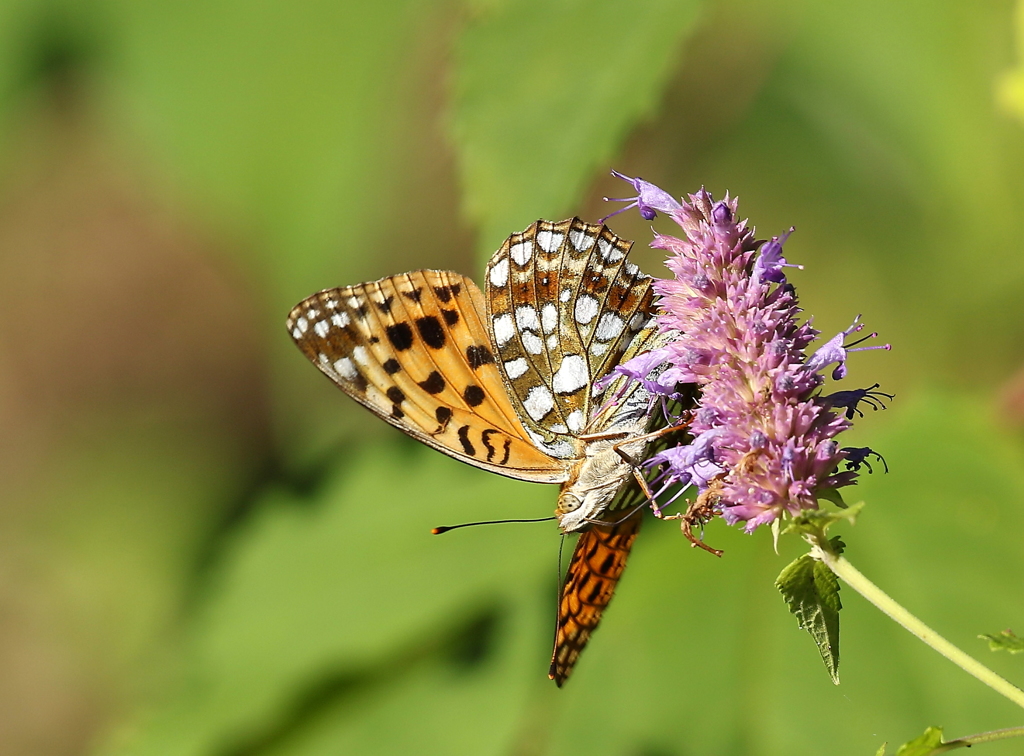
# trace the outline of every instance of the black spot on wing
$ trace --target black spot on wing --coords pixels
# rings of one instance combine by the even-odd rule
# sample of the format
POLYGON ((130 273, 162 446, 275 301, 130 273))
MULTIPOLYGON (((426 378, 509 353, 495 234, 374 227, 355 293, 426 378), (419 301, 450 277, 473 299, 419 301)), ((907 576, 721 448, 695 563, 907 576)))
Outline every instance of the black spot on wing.
POLYGON ((375 303, 379 310, 384 313, 389 313, 393 302, 394 298, 393 296, 388 296, 381 301, 375 303))
POLYGON ((445 343, 445 333, 438 319, 434 316, 426 316, 416 319, 416 325, 418 330, 425 343, 433 349, 439 349, 443 347, 445 343))
POLYGON ((406 398, 403 392, 397 386, 392 386, 387 389, 386 394, 389 400, 398 405, 405 401, 406 398))
POLYGON ((402 419, 405 414, 404 412, 398 404, 393 404, 391 414, 392 417, 398 419, 402 419))
POLYGON ((384 370, 389 374, 395 374, 401 370, 401 366, 399 362, 393 358, 390 358, 384 362, 383 365, 384 370))
POLYGON ((444 425, 448 423, 452 417, 453 413, 449 407, 443 406, 438 406, 435 411, 435 416, 438 422, 444 425))
MULTIPOLYGON (((441 392, 445 389, 446 383, 444 379, 440 373, 436 371, 432 371, 424 381, 418 382, 419 386, 430 394, 437 394, 441 392)), ((442 410, 447 408, 438 408, 442 410)))
POLYGON ((409 349, 413 344, 413 335, 412 330, 408 323, 404 322, 400 322, 387 326, 386 331, 388 337, 393 346, 399 351, 409 349))
POLYGON ((486 364, 491 364, 495 361, 492 353, 488 347, 481 345, 472 345, 466 348, 467 361, 471 369, 476 369, 486 364))
POLYGON ((452 298, 452 291, 450 287, 446 286, 435 286, 434 291, 438 299, 443 303, 448 303, 452 298))
POLYGON ((441 311, 447 325, 452 326, 456 325, 459 321, 460 318, 458 310, 452 309, 442 309, 441 311))
POLYGON ((464 391, 464 398, 467 403, 468 404, 473 407, 477 406, 483 402, 486 395, 482 388, 474 384, 470 384, 464 391))
POLYGON ((420 301, 422 294, 422 289, 417 287, 408 291, 401 292, 403 296, 413 301, 418 302, 420 301))

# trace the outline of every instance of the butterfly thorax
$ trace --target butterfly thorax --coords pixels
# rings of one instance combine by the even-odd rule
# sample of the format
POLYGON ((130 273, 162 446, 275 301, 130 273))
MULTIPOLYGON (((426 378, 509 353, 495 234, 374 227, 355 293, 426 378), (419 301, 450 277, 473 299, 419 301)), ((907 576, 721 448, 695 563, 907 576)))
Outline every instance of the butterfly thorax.
MULTIPOLYGON (((556 512, 562 532, 567 533, 586 529, 597 520, 606 519, 612 503, 622 484, 632 477, 633 470, 622 454, 634 459, 641 458, 647 444, 646 440, 624 441, 620 438, 615 440, 595 440, 587 443, 583 457, 570 472, 569 480, 563 485, 558 498, 556 512)), ((645 424, 639 424, 632 435, 644 434, 645 424)))

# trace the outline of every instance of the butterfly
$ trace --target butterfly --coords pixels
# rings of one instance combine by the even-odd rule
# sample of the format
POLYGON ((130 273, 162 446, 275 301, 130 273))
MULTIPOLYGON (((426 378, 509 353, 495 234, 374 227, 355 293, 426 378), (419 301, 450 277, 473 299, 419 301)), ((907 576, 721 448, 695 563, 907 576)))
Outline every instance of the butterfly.
POLYGON ((300 302, 287 317, 287 328, 302 353, 349 396, 413 438, 465 463, 519 480, 561 485, 555 512, 563 533, 580 532, 561 592, 554 649, 549 676, 562 686, 616 589, 641 521, 640 507, 646 502, 636 461, 643 456, 658 415, 653 398, 642 385, 612 372, 619 363, 661 345, 652 280, 627 258, 632 244, 604 227, 574 218, 560 222, 540 221, 509 237, 487 264, 484 292, 471 279, 451 271, 419 270, 353 286, 324 290, 300 302))

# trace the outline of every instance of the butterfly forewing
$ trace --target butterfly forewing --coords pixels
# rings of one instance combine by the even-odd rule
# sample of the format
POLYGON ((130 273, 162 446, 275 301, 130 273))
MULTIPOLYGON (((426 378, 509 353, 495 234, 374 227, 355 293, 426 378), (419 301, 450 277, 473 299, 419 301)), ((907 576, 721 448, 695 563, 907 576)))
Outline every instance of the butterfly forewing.
POLYGON ((456 273, 441 271, 417 271, 360 285, 323 291, 296 305, 288 319, 288 329, 299 347, 314 364, 352 397, 395 426, 423 442, 468 463, 515 478, 539 482, 561 482, 567 478, 566 462, 554 459, 536 447, 519 420, 498 372, 483 319, 482 294, 472 281, 456 273))
POLYGON ((638 333, 651 326, 653 310, 652 280, 626 259, 631 243, 618 238, 607 228, 573 219, 557 223, 539 220, 520 234, 513 234, 491 259, 486 272, 487 315, 498 358, 519 415, 534 439, 550 455, 565 459, 580 457, 582 448, 578 435, 592 428, 593 382, 617 364, 638 333))

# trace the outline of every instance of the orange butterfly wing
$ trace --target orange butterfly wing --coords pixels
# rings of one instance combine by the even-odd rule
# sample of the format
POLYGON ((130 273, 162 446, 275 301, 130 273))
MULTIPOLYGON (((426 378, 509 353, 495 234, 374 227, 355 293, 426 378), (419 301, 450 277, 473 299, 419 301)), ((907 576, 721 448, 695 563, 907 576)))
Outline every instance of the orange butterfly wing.
POLYGON ((542 452, 530 438, 511 403, 494 358, 489 334, 484 325, 483 294, 471 280, 454 272, 421 270, 362 284, 323 291, 297 304, 287 319, 288 330, 307 358, 350 396, 389 423, 422 442, 464 462, 517 479, 555 484, 567 479, 567 463, 542 452))

